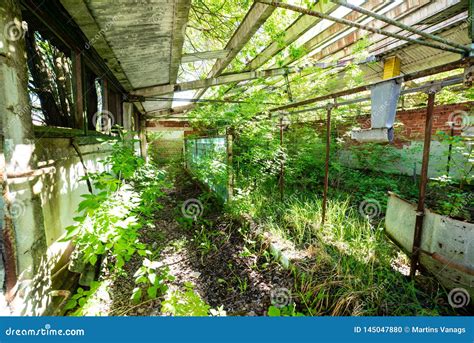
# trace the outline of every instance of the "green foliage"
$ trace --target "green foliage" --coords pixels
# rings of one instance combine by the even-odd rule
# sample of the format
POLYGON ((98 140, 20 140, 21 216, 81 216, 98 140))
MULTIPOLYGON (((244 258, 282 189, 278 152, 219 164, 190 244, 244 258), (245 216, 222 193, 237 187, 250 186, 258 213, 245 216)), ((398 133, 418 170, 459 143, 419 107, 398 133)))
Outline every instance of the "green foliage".
MULTIPOLYGON (((437 136, 439 140, 446 148, 446 156, 450 155, 450 160, 447 164, 447 168, 458 173, 458 177, 460 180, 460 187, 466 184, 470 185, 474 183, 474 164, 471 162, 474 158, 473 146, 468 144, 463 138, 462 136, 456 135, 450 135, 442 131, 438 131, 437 136), (449 151, 449 145, 451 148, 451 154, 449 151)), ((450 175, 446 175, 445 178, 449 179, 450 175)))
POLYGON ((143 257, 149 253, 145 245, 139 241, 138 230, 150 220, 153 212, 156 208, 156 200, 164 194, 162 190, 165 184, 164 176, 150 166, 145 165, 142 158, 137 156, 133 150, 133 142, 120 140, 113 144, 113 152, 104 162, 106 169, 111 170, 90 175, 95 189, 101 191, 97 193, 81 195, 84 199, 78 206, 79 217, 74 218, 76 223, 66 229, 67 233, 63 240, 73 239, 76 248, 82 252, 84 260, 92 264, 96 263, 99 255, 108 254, 115 260, 115 271, 121 272, 124 264, 136 253, 143 257))
MULTIPOLYGON (((124 274, 124 264, 134 256, 144 258, 143 264, 137 271, 134 276, 136 282, 139 287, 135 288, 131 298, 138 303, 142 297, 142 287, 145 287, 148 298, 154 298, 165 293, 167 289, 165 282, 172 279, 167 269, 153 268, 152 263, 147 257, 152 254, 149 248, 140 241, 140 235, 139 231, 143 226, 152 224, 154 214, 161 206, 156 202, 164 194, 163 190, 168 184, 165 178, 165 174, 150 165, 145 164, 142 158, 137 156, 133 149, 133 141, 120 139, 113 143, 112 154, 104 160, 105 171, 88 175, 93 183, 96 193, 83 195, 84 200, 78 206, 79 217, 74 218, 75 224, 65 229, 67 233, 63 240, 72 240, 85 262, 95 265, 101 255, 106 255, 109 261, 113 261, 113 266, 109 263, 107 267, 111 269, 112 275, 124 274)), ((70 302, 69 309, 77 306, 81 309, 85 302, 84 298, 94 292, 95 286, 87 291, 79 289, 77 294, 71 299, 76 302, 70 302)))
POLYGON ((280 316, 287 317, 297 317, 304 316, 304 314, 296 311, 296 306, 295 304, 291 304, 283 307, 271 306, 269 307, 267 312, 268 316, 273 317, 282 317, 280 316))
POLYGON ((206 316, 210 315, 215 316, 225 316, 226 314, 222 307, 213 310, 194 290, 193 284, 189 283, 185 283, 185 291, 177 290, 169 292, 166 298, 162 303, 162 307, 161 309, 162 313, 174 316, 206 316))
POLYGON ((142 300, 143 294, 142 290, 145 286, 148 299, 154 299, 161 295, 165 294, 168 289, 167 282, 174 280, 174 277, 169 274, 169 268, 162 268, 160 264, 149 260, 146 257, 143 261, 142 265, 133 276, 135 279, 135 284, 140 285, 134 288, 131 298, 133 302, 138 303, 142 300))
POLYGON ((91 284, 90 289, 86 290, 80 287, 78 288, 76 293, 69 299, 65 306, 64 310, 75 310, 70 314, 73 316, 83 316, 86 312, 88 307, 91 306, 91 302, 99 288, 103 286, 101 282, 93 281, 91 284))
POLYGON ((142 224, 137 216, 133 215, 133 211, 138 207, 139 199, 138 195, 132 191, 130 187, 123 186, 120 192, 108 194, 105 190, 97 195, 84 195, 85 200, 80 203, 79 209, 83 215, 75 218, 76 224, 67 228, 67 234, 64 240, 68 240, 72 237, 77 250, 78 249, 82 252, 84 260, 94 265, 97 260, 99 255, 108 254, 113 257, 116 262, 115 267, 116 271, 121 271, 124 264, 136 252, 143 255, 146 254, 146 246, 138 241, 138 230, 142 224))
POLYGON ((198 251, 201 255, 201 260, 212 251, 216 251, 217 249, 216 245, 214 244, 212 240, 212 236, 216 234, 216 233, 209 232, 203 225, 199 229, 195 230, 193 238, 193 240, 198 251))

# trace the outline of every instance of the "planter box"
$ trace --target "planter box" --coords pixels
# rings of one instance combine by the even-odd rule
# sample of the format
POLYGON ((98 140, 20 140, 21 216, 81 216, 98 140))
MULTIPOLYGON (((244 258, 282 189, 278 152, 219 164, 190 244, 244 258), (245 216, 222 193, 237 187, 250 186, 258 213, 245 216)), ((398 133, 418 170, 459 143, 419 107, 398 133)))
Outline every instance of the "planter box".
MULTIPOLYGON (((474 224, 454 219, 437 214, 427 209, 425 215, 423 226, 421 248, 423 252, 420 256, 420 264, 438 279, 443 286, 449 289, 458 288, 465 288, 474 300, 474 224)), ((416 216, 416 205, 402 199, 390 192, 385 221, 386 231, 390 238, 405 251, 410 254, 412 249, 416 216)))

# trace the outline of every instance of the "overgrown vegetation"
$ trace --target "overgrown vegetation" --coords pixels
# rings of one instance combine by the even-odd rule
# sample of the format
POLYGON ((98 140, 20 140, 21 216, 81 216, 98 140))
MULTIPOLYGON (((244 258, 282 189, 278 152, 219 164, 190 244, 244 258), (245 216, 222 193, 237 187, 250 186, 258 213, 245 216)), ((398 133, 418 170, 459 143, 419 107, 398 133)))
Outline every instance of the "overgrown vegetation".
MULTIPOLYGON (((228 206, 228 210, 239 217, 245 216, 257 221, 263 232, 272 232, 274 236, 293 243, 296 249, 311 255, 310 264, 302 266, 305 272, 295 276, 297 280, 293 289, 293 298, 297 305, 296 312, 292 312, 292 307, 277 312, 273 306, 270 310, 272 315, 297 315, 298 311, 311 315, 437 315, 454 313, 444 300, 446 291, 431 277, 422 277, 412 282, 406 277, 408 258, 395 247, 384 234, 383 219, 387 204, 387 192, 391 191, 408 200, 417 201, 418 195, 420 165, 412 165, 421 155, 421 145, 402 150, 389 145, 378 144, 348 145, 344 136, 338 136, 339 130, 334 130, 331 137, 329 202, 326 225, 321 226, 321 199, 324 176, 325 132, 317 128, 317 121, 292 120, 283 130, 284 140, 280 142, 280 129, 277 119, 255 118, 255 114, 263 111, 261 102, 237 105, 214 106, 212 117, 205 113, 204 107, 193 112, 196 122, 204 128, 214 127, 216 133, 223 133, 222 127, 235 126, 233 166, 236 187, 234 199, 228 206), (279 179, 282 165, 284 170, 284 201, 279 200, 279 179), (367 210, 363 209, 366 203, 370 204, 367 210), (242 109, 243 117, 238 116, 242 109)), ((473 198, 472 193, 472 151, 460 137, 451 137, 441 132, 439 136, 445 150, 451 145, 452 155, 450 162, 444 162, 452 177, 445 176, 429 182, 427 205, 438 213, 472 221, 473 198)), ((344 120, 355 108, 335 109, 335 126, 347 124, 344 120)), ((199 172, 208 176, 214 172, 213 168, 204 166, 199 172)), ((440 161, 447 161, 447 156, 441 156, 440 161)))
MULTIPOLYGON (((103 143, 112 145, 112 154, 103 161, 105 171, 87 175, 93 182, 94 193, 83 195, 84 199, 78 207, 79 216, 74 218, 76 223, 66 229, 67 233, 63 240, 72 239, 79 257, 83 262, 93 265, 101 261, 101 265, 109 270, 112 275, 120 275, 124 273, 124 264, 136 255, 143 258, 143 263, 133 276, 137 285, 130 297, 135 302, 140 302, 143 297, 155 298, 165 293, 167 289, 166 281, 170 279, 166 269, 160 269, 154 268, 151 259, 157 256, 150 247, 140 241, 140 228, 149 225, 154 225, 153 220, 154 213, 160 208, 158 200, 163 194, 163 189, 167 184, 164 172, 149 164, 145 164, 144 160, 135 154, 133 147, 134 141, 130 137, 120 135, 116 141, 103 143)), ((81 308, 86 304, 87 297, 93 294, 94 289, 99 289, 97 285, 92 285, 90 291, 79 291, 80 297, 74 295, 66 307, 72 309, 79 307, 74 313, 78 315, 82 314, 81 308)))

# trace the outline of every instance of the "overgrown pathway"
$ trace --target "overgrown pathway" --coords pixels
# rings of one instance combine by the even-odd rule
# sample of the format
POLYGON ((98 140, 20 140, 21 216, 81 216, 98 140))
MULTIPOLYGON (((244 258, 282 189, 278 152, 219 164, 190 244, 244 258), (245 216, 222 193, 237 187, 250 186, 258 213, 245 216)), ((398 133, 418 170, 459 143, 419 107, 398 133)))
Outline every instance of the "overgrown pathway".
MULTIPOLYGON (((246 236, 246 229, 223 213, 220 205, 212 199, 206 198, 197 185, 185 176, 180 176, 172 188, 166 190, 166 194, 160 201, 162 208, 157 208, 155 227, 142 228, 141 239, 153 248, 154 262, 160 268, 169 268, 169 273, 176 278, 168 283, 171 289, 183 290, 191 283, 196 291, 212 308, 222 307, 229 315, 265 315, 271 303, 271 297, 280 299, 288 295, 293 283, 291 272, 284 269, 269 256, 268 248, 246 236), (183 203, 191 199, 198 199, 201 204, 202 213, 194 218, 182 212, 183 203)), ((125 267, 127 274, 116 279, 110 289, 111 298, 108 311, 108 315, 161 315, 161 299, 145 301, 137 305, 131 304, 130 295, 135 285, 132 275, 141 266, 141 260, 137 258, 128 262, 125 267)))

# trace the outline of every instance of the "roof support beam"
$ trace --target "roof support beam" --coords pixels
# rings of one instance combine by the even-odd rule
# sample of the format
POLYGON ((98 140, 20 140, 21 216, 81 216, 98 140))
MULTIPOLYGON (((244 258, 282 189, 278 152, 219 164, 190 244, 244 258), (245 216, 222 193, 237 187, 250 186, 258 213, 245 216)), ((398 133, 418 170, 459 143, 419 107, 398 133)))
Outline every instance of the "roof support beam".
POLYGON ((292 68, 278 68, 274 69, 271 69, 259 71, 251 71, 239 73, 234 73, 224 74, 218 77, 210 78, 199 80, 190 81, 172 85, 161 85, 139 89, 131 92, 129 96, 148 97, 161 95, 173 92, 178 92, 196 89, 200 89, 236 82, 251 80, 259 78, 265 78, 283 75, 300 71, 300 69, 292 68))
MULTIPOLYGON (((281 106, 276 107, 269 110, 269 112, 276 112, 284 110, 291 108, 299 107, 322 101, 334 99, 344 96, 351 95, 369 90, 372 86, 378 83, 378 82, 368 85, 359 86, 355 88, 345 90, 329 94, 296 102, 281 106)), ((440 73, 464 67, 469 65, 473 61, 467 57, 456 62, 441 65, 437 67, 424 70, 409 74, 403 75, 398 78, 405 82, 440 73)))
MULTIPOLYGON (((229 51, 226 57, 217 60, 208 75, 209 78, 215 77, 221 74, 224 70, 240 51, 260 27, 268 18, 272 14, 275 9, 273 6, 266 4, 254 2, 252 6, 227 44, 225 50, 229 51)), ((195 99, 202 96, 206 90, 206 87, 195 95, 195 99)))
MULTIPOLYGON (((301 36, 321 21, 321 19, 315 17, 302 15, 285 30, 285 34, 283 38, 284 44, 277 42, 273 42, 267 47, 247 65, 246 70, 254 70, 261 66, 284 48, 295 41, 301 36)), ((325 1, 318 1, 318 3, 313 6, 314 10, 323 13, 329 13, 334 11, 339 6, 325 1)))
POLYGON ((277 1, 270 1, 256 0, 260 2, 278 7, 284 8, 298 12, 307 15, 329 20, 340 23, 363 30, 378 34, 380 34, 400 40, 403 40, 408 42, 426 46, 433 48, 460 54, 464 55, 465 50, 457 48, 447 47, 443 46, 438 43, 429 42, 417 39, 406 37, 406 36, 380 29, 376 29, 370 26, 357 23, 349 21, 345 19, 339 18, 329 15, 312 10, 307 9, 299 7, 277 1))
POLYGON ((181 63, 190 63, 199 61, 203 60, 214 59, 218 59, 225 58, 229 51, 227 50, 216 50, 214 51, 196 52, 187 54, 183 54, 182 58, 181 59, 181 63))

